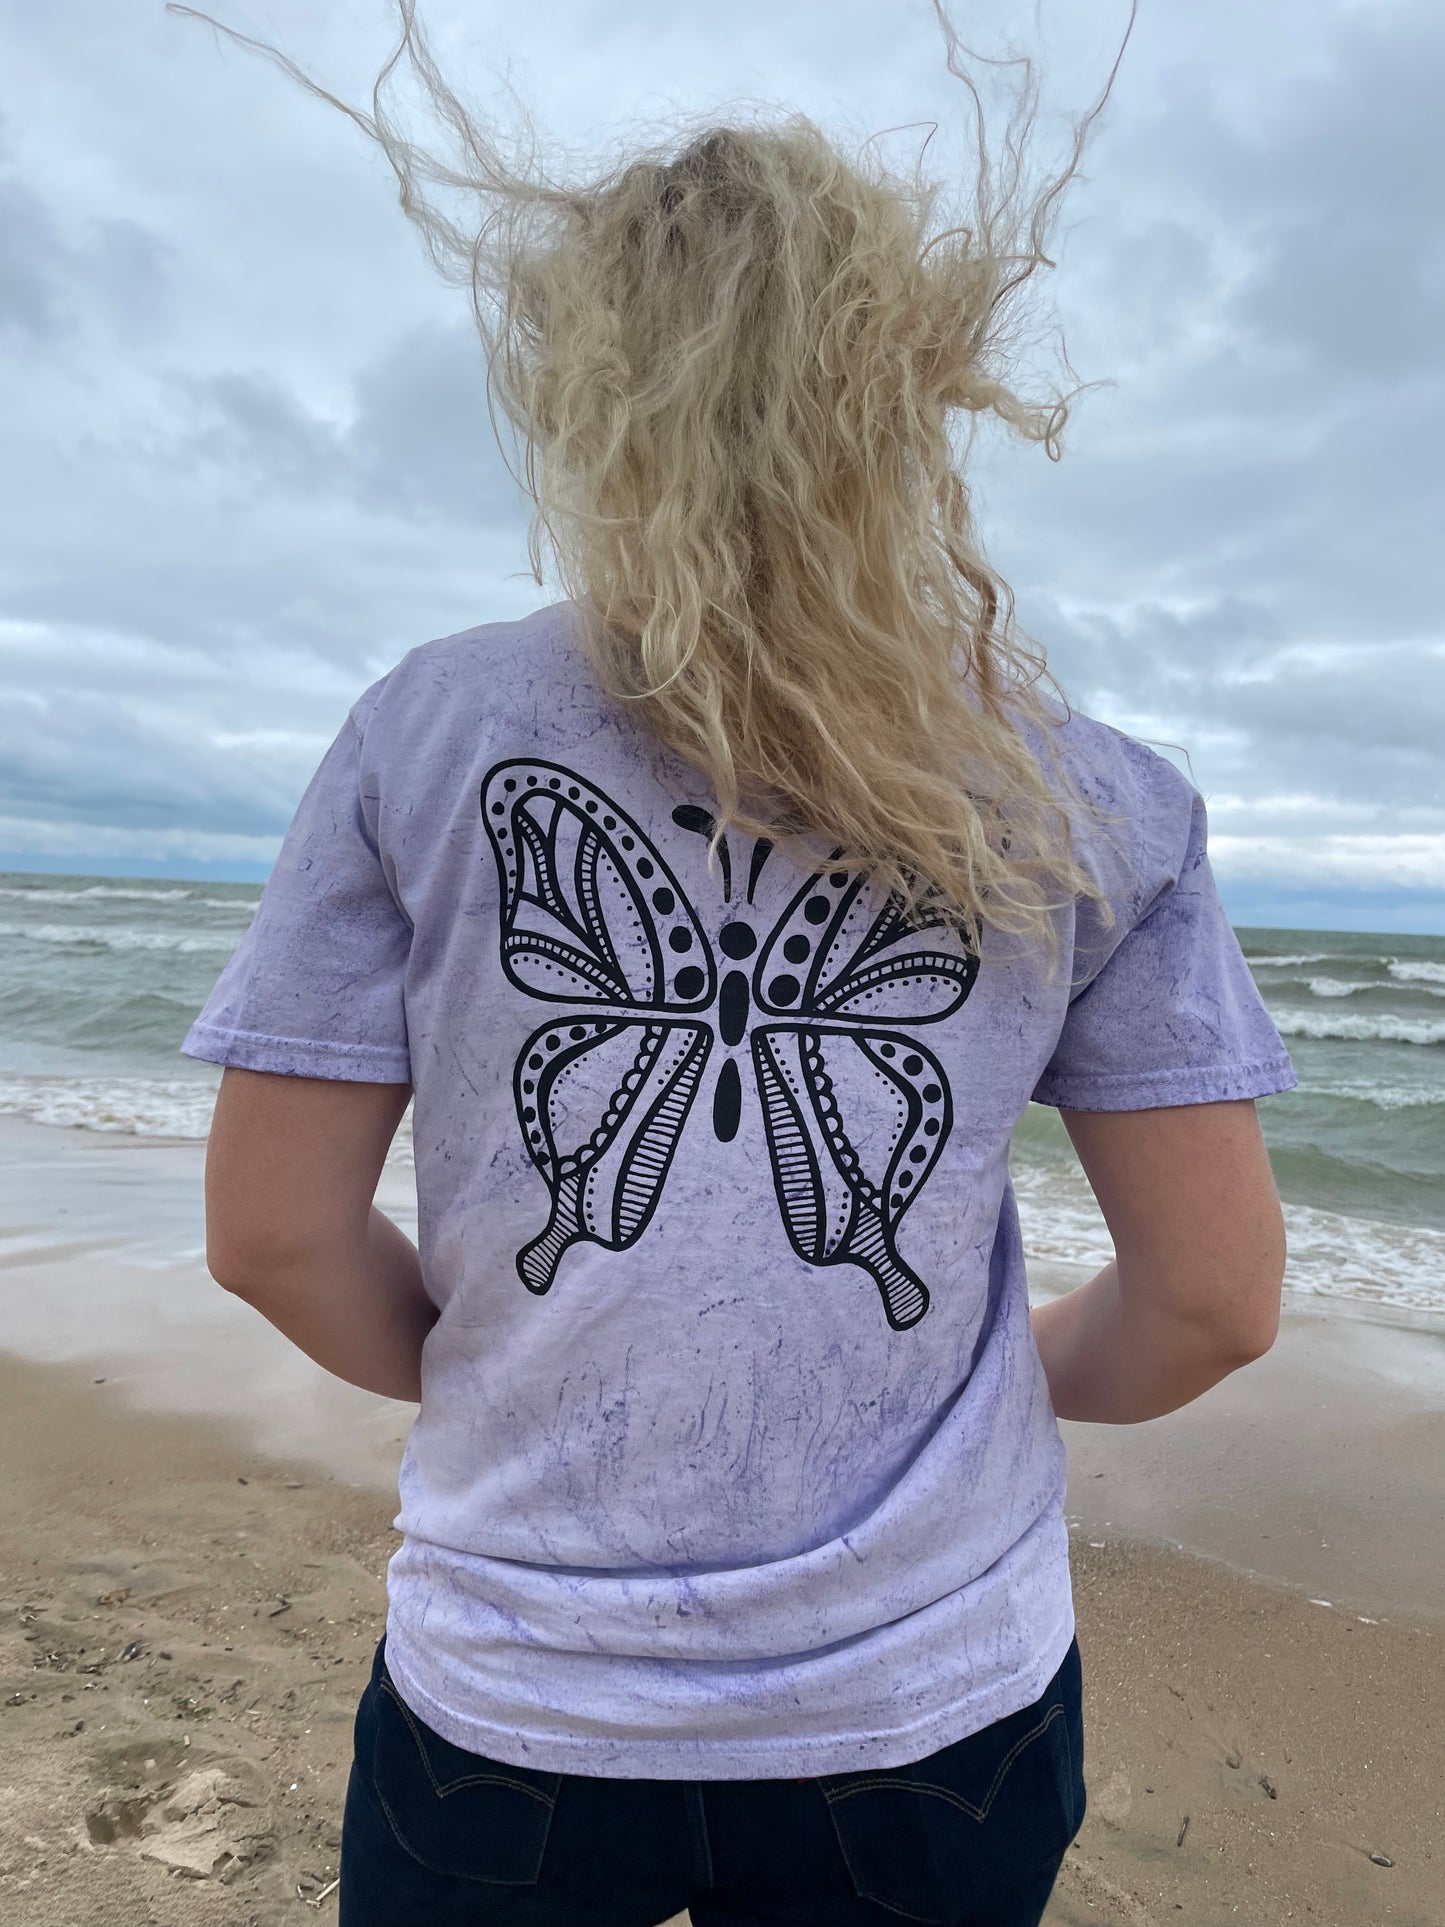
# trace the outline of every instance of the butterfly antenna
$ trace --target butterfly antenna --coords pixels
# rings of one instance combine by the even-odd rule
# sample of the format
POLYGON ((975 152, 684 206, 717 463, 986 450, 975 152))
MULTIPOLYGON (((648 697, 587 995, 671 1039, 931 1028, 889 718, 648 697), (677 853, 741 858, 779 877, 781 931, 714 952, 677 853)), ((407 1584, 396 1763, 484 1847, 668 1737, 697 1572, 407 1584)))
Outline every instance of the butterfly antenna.
POLYGON ((758 838, 755 842, 750 864, 747 894, 747 900, 750 905, 754 903, 754 892, 764 867, 774 848, 773 842, 765 838, 758 838))
POLYGON ((707 811, 696 805, 678 805, 673 812, 673 820, 680 828, 703 836, 718 853, 723 881, 725 902, 730 902, 732 883, 730 854, 725 836, 720 836, 716 819, 707 811))

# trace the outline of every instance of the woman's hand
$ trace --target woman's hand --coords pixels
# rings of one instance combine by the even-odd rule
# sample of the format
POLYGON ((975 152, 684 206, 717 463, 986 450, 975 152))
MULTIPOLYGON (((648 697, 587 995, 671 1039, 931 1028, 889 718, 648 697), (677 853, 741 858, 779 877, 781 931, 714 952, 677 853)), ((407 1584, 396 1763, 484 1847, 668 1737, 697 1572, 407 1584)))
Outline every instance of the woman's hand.
POLYGON ((372 1202, 386 1154, 411 1096, 410 1086, 284 1076, 229 1068, 223 1074, 210 1133, 206 1170, 207 1263, 212 1275, 225 1289, 246 1300, 314 1360, 342 1379, 395 1399, 419 1400, 422 1345, 438 1311, 425 1291, 416 1247, 372 1202))

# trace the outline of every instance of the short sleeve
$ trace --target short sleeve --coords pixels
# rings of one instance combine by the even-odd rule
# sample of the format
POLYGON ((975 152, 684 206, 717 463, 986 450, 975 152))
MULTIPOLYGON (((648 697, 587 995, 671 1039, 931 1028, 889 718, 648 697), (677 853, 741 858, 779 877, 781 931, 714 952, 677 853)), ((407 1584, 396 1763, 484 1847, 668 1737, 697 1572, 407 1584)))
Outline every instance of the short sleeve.
POLYGON ((370 708, 366 697, 352 712, 315 774, 296 812, 251 926, 227 965, 181 1048, 189 1056, 228 1066, 299 1076, 366 1082, 405 1083, 411 1078, 404 1001, 404 981, 411 943, 411 928, 391 892, 362 790, 363 719, 370 708))
POLYGON ((1120 915, 1102 966, 1073 994, 1053 1054, 1033 1092, 1033 1101, 1062 1108, 1095 1111, 1140 1109, 1252 1098, 1291 1089, 1298 1080, 1220 901, 1207 852, 1207 815, 1203 797, 1168 761, 1149 752, 1149 775, 1143 789, 1137 893, 1129 915, 1120 915))

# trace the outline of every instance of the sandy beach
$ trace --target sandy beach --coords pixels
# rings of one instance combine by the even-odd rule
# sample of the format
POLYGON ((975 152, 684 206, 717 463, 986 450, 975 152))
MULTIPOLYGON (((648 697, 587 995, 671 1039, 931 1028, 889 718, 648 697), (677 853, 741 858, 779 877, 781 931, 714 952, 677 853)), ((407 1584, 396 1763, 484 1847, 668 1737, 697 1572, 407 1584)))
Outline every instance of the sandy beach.
MULTIPOLYGON (((351 1717, 383 1619, 385 1562, 395 1544, 392 1477, 411 1411, 330 1381, 206 1279, 199 1257, 199 1147, 65 1133, 0 1119, 0 1918, 10 1927, 263 1927, 331 1912, 351 1717)), ((1048 1927, 1318 1923, 1318 1927, 1445 1926, 1445 1335, 1422 1319, 1386 1326, 1291 1302, 1275 1350, 1183 1412, 1131 1429, 1065 1426, 1074 1586, 1084 1672, 1089 1814, 1050 1904, 1048 1927)), ((1072 1282, 1063 1267, 1036 1268, 1037 1296, 1072 1282)), ((390 1202, 405 1212, 405 1172, 390 1202)))

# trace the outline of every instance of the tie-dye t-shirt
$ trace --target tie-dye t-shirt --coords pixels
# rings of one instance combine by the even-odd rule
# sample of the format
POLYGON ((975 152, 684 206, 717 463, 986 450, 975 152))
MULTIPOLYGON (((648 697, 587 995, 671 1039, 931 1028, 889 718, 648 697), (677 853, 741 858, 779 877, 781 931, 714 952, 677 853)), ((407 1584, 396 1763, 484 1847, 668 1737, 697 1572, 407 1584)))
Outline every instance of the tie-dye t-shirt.
POLYGON ((387 1665, 409 1706, 452 1743, 512 1764, 601 1776, 722 1779, 817 1775, 913 1761, 1031 1703, 1061 1664, 1074 1630, 1064 1498, 1065 1455, 1031 1329, 1008 1145, 1027 1102, 1104 1111, 1256 1097, 1295 1080, 1219 902, 1206 856, 1203 800, 1171 763, 1079 713, 1060 729, 1072 769, 1119 819, 1082 846, 1117 915, 1108 930, 1087 898, 1060 918, 1064 967, 1051 983, 1035 949, 986 931, 975 948, 952 924, 912 925, 870 884, 824 863, 811 875, 762 841, 731 835, 709 863, 710 803, 701 779, 596 687, 568 603, 417 648, 359 701, 304 797, 254 921, 185 1044, 193 1056, 270 1073, 411 1084, 422 1269, 441 1314, 423 1349, 421 1402, 399 1472, 401 1544, 388 1565, 387 1665))

